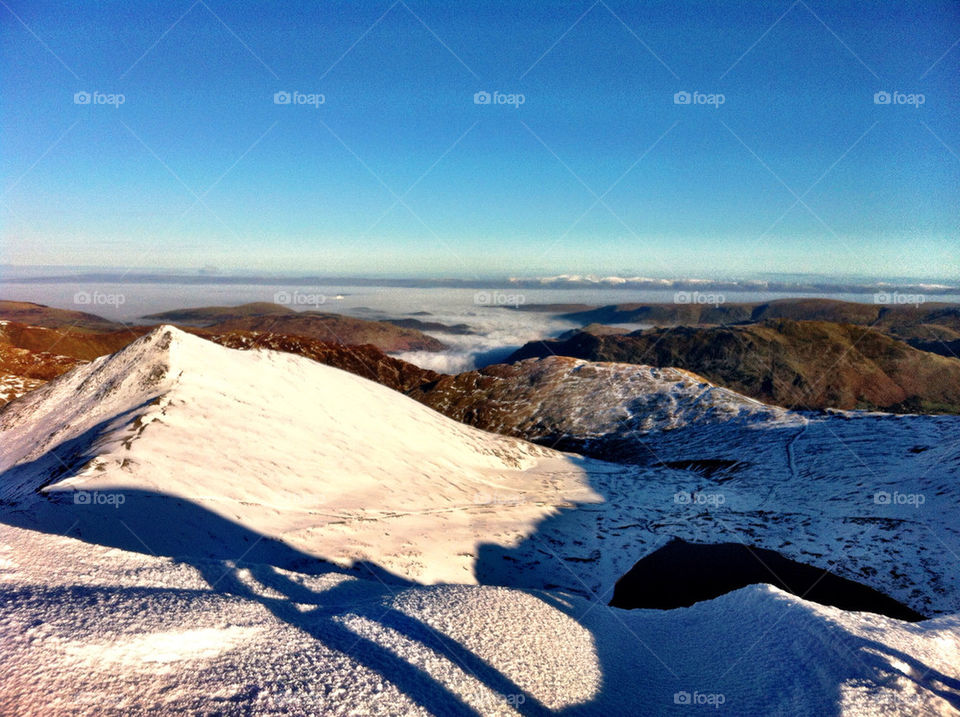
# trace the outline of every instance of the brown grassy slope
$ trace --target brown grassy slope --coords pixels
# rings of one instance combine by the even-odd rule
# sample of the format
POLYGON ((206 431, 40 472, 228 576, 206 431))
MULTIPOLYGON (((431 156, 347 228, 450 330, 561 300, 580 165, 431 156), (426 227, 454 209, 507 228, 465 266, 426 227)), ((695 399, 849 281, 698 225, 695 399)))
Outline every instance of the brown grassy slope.
MULTIPOLYGON (((0 328, 0 374, 27 379, 49 380, 87 361, 117 351, 155 327, 138 326, 123 330, 98 334, 75 331, 47 329, 9 322, 0 328)), ((293 353, 361 376, 405 393, 424 383, 437 380, 442 375, 389 356, 375 346, 369 345, 348 346, 305 337, 245 331, 215 332, 197 328, 184 328, 189 332, 230 348, 249 350, 262 348, 293 353)), ((30 388, 37 387, 31 381, 30 388)))
POLYGON ((79 311, 59 309, 39 304, 18 301, 0 300, 0 320, 7 320, 35 326, 51 328, 60 328, 69 327, 78 331, 104 332, 123 328, 123 324, 111 321, 95 314, 79 311))
POLYGON ((353 345, 371 344, 386 352, 419 350, 428 351, 439 351, 447 348, 442 342, 418 330, 393 325, 389 323, 355 318, 342 315, 311 312, 302 312, 289 315, 238 318, 216 323, 205 328, 218 333, 233 331, 257 331, 302 336, 330 343, 353 345))
POLYGON ((220 345, 238 349, 268 349, 292 353, 341 369, 379 383, 395 390, 406 393, 425 383, 438 380, 442 375, 389 356, 373 345, 345 345, 325 342, 304 337, 254 332, 243 332, 235 331, 221 334, 213 334, 206 337, 220 345))
POLYGON ((613 361, 685 368, 714 382, 760 400, 782 406, 811 409, 831 407, 846 409, 865 408, 904 412, 935 412, 960 413, 960 360, 921 351, 887 335, 858 326, 817 321, 772 320, 756 324, 724 327, 683 327, 636 332, 623 336, 580 333, 566 340, 529 343, 510 357, 509 361, 555 354, 600 361, 613 361))
POLYGON ((198 326, 207 326, 224 321, 254 317, 290 315, 296 313, 293 309, 283 305, 267 302, 254 302, 235 306, 216 306, 179 309, 148 315, 141 318, 162 323, 179 324, 198 326))
POLYGON ((868 326, 905 338, 916 336, 928 339, 933 326, 946 330, 950 333, 960 332, 960 306, 954 304, 925 303, 918 306, 894 304, 860 303, 814 298, 793 298, 767 302, 747 303, 722 303, 718 305, 690 303, 650 304, 618 304, 563 314, 564 318, 583 323, 647 323, 661 326, 684 325, 713 325, 763 321, 774 319, 789 319, 797 321, 824 321, 868 326))
POLYGON ((324 342, 351 345, 372 344, 385 351, 425 350, 438 351, 446 348, 442 342, 425 334, 415 326, 405 326, 397 323, 356 318, 338 314, 313 311, 295 311, 286 306, 264 302, 256 302, 238 306, 189 308, 149 315, 143 318, 162 322, 203 327, 219 332, 230 331, 256 331, 310 337, 324 342))
MULTIPOLYGON (((288 307, 266 302, 257 302, 238 306, 189 308, 151 315, 143 318, 176 325, 185 330, 197 332, 195 328, 209 328, 217 332, 238 331, 258 331, 303 336, 331 343, 354 345, 371 344, 387 352, 416 350, 439 351, 446 348, 445 344, 415 328, 335 314, 310 311, 296 312, 288 307)), ((75 343, 76 349, 59 351, 64 354, 86 359, 115 351, 153 327, 128 326, 93 315, 24 302, 0 301, 0 319, 31 326, 55 329, 69 329, 70 335, 61 338, 58 345, 75 343), (75 336, 78 332, 103 334, 91 340, 89 347, 81 348, 83 342, 75 336)), ((47 338, 38 337, 38 347, 25 344, 21 347, 44 351, 47 338)))

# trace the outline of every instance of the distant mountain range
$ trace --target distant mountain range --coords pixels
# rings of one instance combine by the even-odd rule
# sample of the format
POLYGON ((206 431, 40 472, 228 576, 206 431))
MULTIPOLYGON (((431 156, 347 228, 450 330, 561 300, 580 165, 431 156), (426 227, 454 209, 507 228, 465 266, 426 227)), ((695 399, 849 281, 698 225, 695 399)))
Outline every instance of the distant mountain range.
POLYGON ((808 409, 828 408, 882 410, 897 412, 960 412, 960 360, 920 350, 886 334, 851 324, 777 319, 744 324, 645 330, 624 334, 593 330, 577 332, 562 339, 530 342, 509 357, 508 362, 558 355, 584 359, 683 368, 703 376, 713 382, 762 401, 791 408, 808 409))
POLYGON ((440 351, 446 348, 443 343, 415 328, 390 323, 310 310, 299 312, 282 305, 267 303, 254 303, 233 307, 211 307, 176 310, 142 317, 150 321, 199 326, 214 331, 260 331, 308 337, 332 343, 352 345, 371 344, 385 351, 440 351))
MULTIPOLYGON (((436 377, 433 373, 387 356, 384 351, 422 350, 435 351, 444 348, 442 342, 414 328, 332 314, 299 314, 286 307, 267 302, 233 307, 209 307, 172 312, 185 330, 215 341, 240 347, 270 347, 299 353, 355 372, 400 390, 405 390, 436 377), (266 327, 273 331, 235 328, 243 326, 266 327)), ((64 310, 26 302, 0 301, 0 405, 83 363, 117 351, 154 328, 149 325, 128 325, 83 312, 64 310)))
MULTIPOLYGON (((0 405, 79 365, 121 349, 141 336, 152 331, 154 327, 140 326, 100 334, 67 330, 46 329, 10 321, 0 321, 0 405)), ((185 331, 231 348, 246 349, 266 348, 301 355, 321 363, 338 367, 403 392, 437 379, 442 375, 389 356, 372 344, 349 345, 290 335, 251 331, 230 331, 220 332, 192 327, 184 327, 185 331)))
POLYGON ((904 340, 914 339, 931 342, 937 339, 960 339, 960 305, 939 303, 919 303, 912 305, 875 303, 871 304, 807 298, 748 303, 724 303, 620 304, 597 307, 575 307, 558 311, 556 306, 539 307, 535 305, 520 307, 529 311, 545 310, 559 314, 562 318, 582 324, 650 324, 657 327, 719 325, 751 323, 774 319, 788 319, 796 321, 822 321, 853 324, 884 331, 904 340))
MULTIPOLYGON (((593 323, 560 338, 530 342, 514 353, 507 361, 563 356, 590 361, 626 363, 690 370, 705 381, 767 403, 790 408, 819 410, 827 408, 882 410, 903 413, 960 413, 960 360, 950 354, 950 339, 907 339, 909 343, 941 348, 941 353, 912 347, 897 335, 947 337, 960 332, 960 306, 885 307, 822 300, 786 300, 777 302, 710 307, 663 305, 618 305, 563 314, 581 323, 598 319, 626 323, 656 320, 671 327, 633 331, 593 323), (824 316, 845 320, 840 322, 822 320, 824 316), (691 325, 675 326, 672 322, 681 320, 691 325)), ((185 330, 233 346, 263 346, 294 352, 383 382, 459 419, 493 430, 485 421, 504 412, 486 389, 495 375, 515 374, 517 370, 497 366, 451 378, 387 357, 384 352, 443 347, 442 343, 415 328, 333 314, 298 312, 275 304, 265 304, 187 309, 146 317, 151 320, 177 320, 185 330), (364 348, 335 349, 336 345, 364 348)), ((125 326, 91 315, 18 302, 0 302, 0 319, 11 319, 0 333, 0 391, 10 397, 28 389, 24 381, 47 380, 76 364, 117 350, 152 329, 148 326, 125 326), (17 317, 28 317, 54 329, 17 323, 17 317), (106 323, 109 329, 98 333, 91 328, 106 323)), ((532 369, 539 378, 556 374, 557 365, 532 369)))
MULTIPOLYGON (((267 302, 258 302, 236 306, 187 308, 141 317, 152 326, 130 325, 83 312, 58 309, 34 303, 0 300, 0 319, 39 327, 76 332, 116 333, 119 337, 125 331, 129 341, 147 331, 159 322, 176 324, 188 329, 204 328, 216 332, 242 330, 292 334, 334 343, 354 345, 368 344, 375 345, 385 351, 439 351, 447 348, 442 342, 424 333, 414 326, 351 317, 340 314, 311 311, 298 312, 286 306, 267 302)), ((111 351, 117 348, 112 339, 107 339, 111 351)))
POLYGON ((66 310, 29 302, 0 300, 0 319, 47 328, 70 328, 79 331, 103 332, 122 329, 123 324, 109 320, 97 315, 73 310, 66 310))

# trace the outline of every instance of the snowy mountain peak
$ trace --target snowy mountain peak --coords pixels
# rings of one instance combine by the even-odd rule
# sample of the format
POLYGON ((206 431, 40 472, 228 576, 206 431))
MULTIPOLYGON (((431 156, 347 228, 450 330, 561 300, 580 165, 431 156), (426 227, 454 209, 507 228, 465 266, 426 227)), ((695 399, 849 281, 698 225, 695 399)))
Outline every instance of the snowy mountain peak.
MULTIPOLYGON (((585 467, 596 464, 519 440, 491 434, 457 423, 395 391, 355 375, 289 353, 229 349, 163 325, 115 354, 81 366, 5 407, 0 414, 0 499, 30 505, 30 511, 59 510, 66 524, 87 517, 86 536, 106 520, 102 514, 86 515, 74 503, 72 491, 118 493, 148 501, 136 510, 164 524, 183 521, 182 505, 197 506, 191 514, 200 523, 200 507, 259 535, 284 540, 302 552, 336 561, 374 560, 401 575, 421 580, 473 581, 473 558, 478 544, 491 540, 517 541, 533 531, 537 522, 560 506, 599 499, 590 489, 585 467), (424 515, 431 515, 430 530, 425 529, 424 515)), ((145 536, 149 524, 136 532, 147 547, 170 537, 166 535, 145 536)), ((222 546, 187 545, 185 549, 218 554, 222 546)), ((131 502, 123 520, 134 519, 131 502)))
MULTIPOLYGON (((14 404, 8 404, 0 413, 4 448, 0 455, 0 471, 41 458, 57 446, 93 429, 102 420, 138 412, 143 405, 156 400, 171 389, 179 372, 175 369, 176 357, 183 347, 206 342, 170 326, 162 326, 139 338, 117 353, 99 358, 67 373, 22 397, 14 404)), ((19 490, 20 486, 12 486, 8 479, 0 488, 0 495, 8 496, 11 490, 19 490)), ((65 464, 63 456, 53 454, 56 463, 65 464)))

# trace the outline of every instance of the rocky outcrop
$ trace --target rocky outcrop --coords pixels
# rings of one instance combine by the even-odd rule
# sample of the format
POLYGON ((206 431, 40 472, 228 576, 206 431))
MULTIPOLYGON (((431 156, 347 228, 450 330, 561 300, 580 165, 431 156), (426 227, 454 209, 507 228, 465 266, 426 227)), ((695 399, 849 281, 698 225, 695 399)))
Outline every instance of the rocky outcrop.
POLYGON ((752 421, 775 418, 786 412, 770 407, 709 383, 701 377, 681 369, 592 362, 565 357, 551 356, 512 364, 500 364, 452 376, 446 375, 415 388, 409 395, 445 415, 478 428, 519 437, 605 459, 632 462, 649 459, 636 437, 651 431, 672 430, 703 421, 715 424, 733 420, 752 421))

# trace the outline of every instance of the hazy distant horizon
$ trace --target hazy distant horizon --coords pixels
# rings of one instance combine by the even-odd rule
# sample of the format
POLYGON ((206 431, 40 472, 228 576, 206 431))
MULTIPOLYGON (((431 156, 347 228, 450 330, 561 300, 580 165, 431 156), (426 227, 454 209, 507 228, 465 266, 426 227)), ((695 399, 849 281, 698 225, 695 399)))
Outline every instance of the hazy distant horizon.
POLYGON ((421 282, 425 285, 446 284, 468 286, 496 283, 533 285, 539 282, 559 289, 566 285, 578 289, 577 279, 584 284, 594 283, 629 289, 630 285, 612 284, 611 280, 662 282, 702 282, 708 284, 741 283, 752 284, 767 283, 782 287, 821 285, 864 290, 876 285, 913 286, 924 284, 960 288, 960 274, 904 275, 880 275, 868 273, 758 272, 725 273, 688 271, 672 274, 654 271, 589 272, 569 270, 538 274, 484 274, 428 271, 414 272, 354 273, 307 269, 267 271, 255 269, 222 269, 215 267, 186 268, 48 264, 44 265, 0 264, 0 281, 13 282, 43 280, 96 281, 105 280, 127 283, 178 281, 222 283, 268 283, 276 279, 287 281, 304 279, 344 283, 355 281, 388 287, 393 282, 414 286, 421 282))

